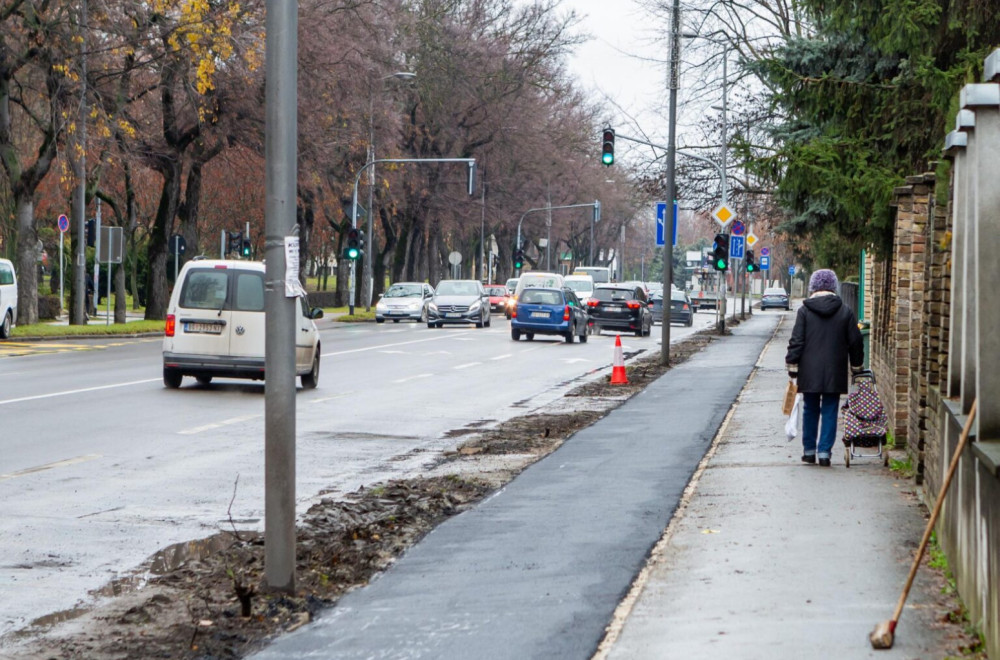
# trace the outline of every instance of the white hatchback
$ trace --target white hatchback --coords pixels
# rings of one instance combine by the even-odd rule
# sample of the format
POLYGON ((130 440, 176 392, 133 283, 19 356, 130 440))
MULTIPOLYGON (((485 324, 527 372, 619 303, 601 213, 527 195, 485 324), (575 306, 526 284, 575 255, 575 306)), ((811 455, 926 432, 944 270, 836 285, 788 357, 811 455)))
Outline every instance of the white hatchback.
MULTIPOLYGON (((194 376, 200 384, 207 385, 216 376, 259 380, 265 378, 265 268, 262 262, 219 260, 195 260, 184 264, 168 305, 163 346, 163 380, 166 387, 175 388, 180 386, 183 376, 194 376)), ((314 320, 323 316, 322 309, 308 308, 305 298, 300 298, 297 304, 295 343, 296 371, 304 388, 315 388, 318 382, 321 346, 314 320)))
POLYGON ((12 262, 6 259, 0 259, 0 339, 8 338, 17 320, 17 307, 18 293, 17 280, 12 262))

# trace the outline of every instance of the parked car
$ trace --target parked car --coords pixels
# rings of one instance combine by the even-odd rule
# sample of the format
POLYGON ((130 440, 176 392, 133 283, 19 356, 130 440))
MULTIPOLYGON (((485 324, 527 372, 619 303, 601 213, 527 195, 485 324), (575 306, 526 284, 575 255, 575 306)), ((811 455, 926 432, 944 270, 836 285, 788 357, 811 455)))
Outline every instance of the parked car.
POLYGON ((564 286, 572 289, 580 300, 582 304, 586 305, 593 294, 595 287, 594 279, 589 275, 571 275, 564 277, 564 286))
POLYGON ((790 310, 790 303, 788 295, 784 288, 780 287, 773 287, 764 289, 760 305, 762 311, 772 307, 790 310))
MULTIPOLYGON (((688 327, 693 326, 694 311, 691 304, 691 300, 685 292, 678 289, 673 289, 671 297, 670 320, 671 324, 678 323, 688 327)), ((663 312, 663 297, 661 293, 657 292, 650 295, 650 299, 649 306, 654 322, 662 322, 663 312)))
POLYGON ((652 322, 652 314, 648 306, 648 299, 643 288, 638 286, 631 287, 618 285, 599 285, 595 290, 593 298, 588 302, 588 310, 590 317, 590 325, 593 331, 598 333, 605 329, 613 329, 633 331, 637 337, 651 334, 652 322))
POLYGON ((436 287, 434 296, 428 304, 427 328, 440 327, 447 323, 472 323, 481 328, 490 326, 490 308, 488 295, 482 284, 476 280, 442 280, 436 287))
POLYGON ((392 284, 381 297, 376 305, 376 323, 384 323, 388 318, 397 323, 401 320, 408 319, 421 323, 427 321, 427 305, 433 296, 434 290, 429 284, 417 282, 402 282, 392 284))
POLYGON ((563 337, 567 343, 572 343, 577 336, 582 344, 587 341, 589 317, 585 307, 570 288, 527 288, 521 291, 518 303, 511 317, 511 336, 514 341, 518 341, 523 333, 530 342, 536 334, 557 335, 563 337))
MULTIPOLYGON (((260 380, 265 378, 265 268, 262 262, 218 260, 194 260, 184 264, 168 305, 162 350, 164 386, 178 388, 184 376, 194 376, 199 383, 206 385, 216 376, 260 380)), ((305 389, 315 388, 318 382, 321 350, 319 335, 314 320, 324 316, 320 308, 308 308, 304 297, 296 302, 295 355, 296 371, 305 389)))
POLYGON ((497 312, 504 311, 506 307, 507 299, 507 288, 503 285, 498 285, 494 284, 486 286, 487 293, 489 297, 490 309, 497 312))
POLYGON ((0 259, 0 339, 8 339, 17 320, 17 308, 18 292, 17 281, 13 263, 6 259, 0 259))

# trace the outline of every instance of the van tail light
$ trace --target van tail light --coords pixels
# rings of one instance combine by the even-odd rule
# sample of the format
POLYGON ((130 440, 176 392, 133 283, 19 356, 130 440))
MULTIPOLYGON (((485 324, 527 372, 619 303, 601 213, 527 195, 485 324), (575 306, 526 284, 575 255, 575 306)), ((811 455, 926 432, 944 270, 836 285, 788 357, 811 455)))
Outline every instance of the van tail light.
POLYGON ((169 337, 173 337, 175 335, 176 323, 176 319, 174 314, 168 314, 166 318, 165 329, 165 336, 169 337))
POLYGON ((564 311, 563 320, 566 321, 570 320, 571 316, 571 311, 570 306, 566 305, 564 311))
POLYGON ((517 308, 516 304, 511 303, 510 307, 510 311, 511 317, 512 319, 517 317, 517 308))
POLYGON ((689 309, 689 305, 686 303, 685 302, 682 306, 682 311, 683 309, 685 311, 689 309))
POLYGON ((629 309, 638 309, 642 306, 641 305, 638 301, 634 300, 629 300, 626 304, 629 309))
POLYGON ((599 301, 595 299, 589 299, 587 303, 589 307, 597 308, 599 301))

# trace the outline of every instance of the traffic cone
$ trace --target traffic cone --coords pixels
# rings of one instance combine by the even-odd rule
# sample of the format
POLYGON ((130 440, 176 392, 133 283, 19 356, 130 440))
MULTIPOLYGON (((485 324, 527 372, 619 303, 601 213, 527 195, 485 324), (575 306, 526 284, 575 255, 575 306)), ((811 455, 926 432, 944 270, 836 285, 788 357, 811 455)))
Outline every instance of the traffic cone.
POLYGON ((612 385, 621 385, 628 384, 628 381, 624 364, 622 344, 621 345, 620 335, 616 335, 613 364, 612 376, 610 381, 612 385))

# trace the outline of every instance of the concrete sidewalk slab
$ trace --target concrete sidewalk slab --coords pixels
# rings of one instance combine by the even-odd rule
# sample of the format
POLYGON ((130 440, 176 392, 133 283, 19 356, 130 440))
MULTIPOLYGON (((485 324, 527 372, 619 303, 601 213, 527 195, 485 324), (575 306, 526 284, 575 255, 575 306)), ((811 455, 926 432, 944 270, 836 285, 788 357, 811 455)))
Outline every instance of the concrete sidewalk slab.
POLYGON ((924 510, 914 495, 912 482, 895 478, 878 459, 856 459, 845 469, 842 443, 836 443, 831 469, 801 463, 801 440, 786 441, 780 408, 785 385, 784 356, 794 317, 786 314, 741 395, 715 449, 698 477, 688 504, 657 547, 642 579, 618 615, 626 619, 599 656, 613 660, 720 659, 943 658, 948 640, 938 621, 941 611, 935 604, 940 586, 926 570, 919 573, 899 625, 893 650, 875 652, 869 645, 868 634, 878 622, 889 619, 906 578, 914 550, 925 525, 924 510))

